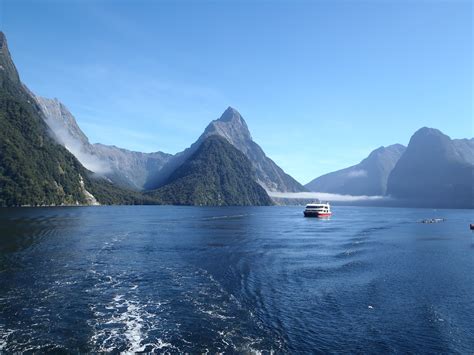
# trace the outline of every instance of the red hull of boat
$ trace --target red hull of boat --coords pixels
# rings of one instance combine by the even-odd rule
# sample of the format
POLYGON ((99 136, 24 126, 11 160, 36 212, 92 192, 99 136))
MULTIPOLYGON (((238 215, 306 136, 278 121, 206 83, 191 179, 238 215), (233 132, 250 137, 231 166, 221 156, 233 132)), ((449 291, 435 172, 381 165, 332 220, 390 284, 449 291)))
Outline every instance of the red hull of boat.
POLYGON ((304 216, 307 217, 329 217, 333 214, 331 213, 326 213, 304 212, 304 216))

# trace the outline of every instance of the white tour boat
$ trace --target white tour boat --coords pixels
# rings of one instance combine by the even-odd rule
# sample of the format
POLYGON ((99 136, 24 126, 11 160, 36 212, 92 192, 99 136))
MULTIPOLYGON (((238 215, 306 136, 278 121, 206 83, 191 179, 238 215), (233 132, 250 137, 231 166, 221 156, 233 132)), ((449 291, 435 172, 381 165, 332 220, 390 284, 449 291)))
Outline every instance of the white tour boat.
POLYGON ((304 211, 304 216, 307 217, 330 217, 332 214, 329 203, 311 203, 306 205, 306 207, 304 211))

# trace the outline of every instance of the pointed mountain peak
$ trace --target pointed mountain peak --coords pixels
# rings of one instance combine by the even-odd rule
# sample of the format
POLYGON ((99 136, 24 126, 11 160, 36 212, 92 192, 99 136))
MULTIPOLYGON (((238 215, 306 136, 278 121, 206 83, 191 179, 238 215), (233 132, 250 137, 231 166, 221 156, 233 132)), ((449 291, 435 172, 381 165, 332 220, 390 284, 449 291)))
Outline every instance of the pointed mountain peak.
POLYGON ((422 127, 414 133, 409 142, 409 146, 416 146, 421 145, 438 144, 439 142, 443 142, 446 144, 451 141, 450 137, 446 135, 439 130, 434 128, 422 127))
POLYGON ((385 146, 381 146, 378 148, 372 151, 369 155, 369 157, 371 157, 383 154, 389 154, 393 152, 403 152, 406 148, 406 147, 400 144, 392 144, 394 145, 385 146))
POLYGON ((244 145, 246 141, 252 140, 251 134, 245 121, 238 111, 232 107, 228 107, 224 112, 219 119, 213 121, 209 124, 204 133, 203 136, 206 137, 212 134, 217 134, 225 138, 235 146, 240 147, 244 145))
POLYGON ((403 150, 407 148, 403 145, 398 143, 394 144, 393 144, 386 147, 386 149, 403 150))
POLYGON ((6 37, 4 33, 0 31, 0 79, 5 75, 11 80, 17 83, 21 82, 20 81, 19 76, 8 49, 7 41, 6 37))
POLYGON ((413 137, 418 136, 445 136, 440 130, 433 128, 425 127, 423 127, 419 129, 413 134, 413 137))
POLYGON ((377 153, 381 153, 385 151, 386 149, 386 147, 385 146, 381 146, 371 152, 370 154, 377 153))
POLYGON ((239 112, 234 108, 230 106, 224 111, 224 112, 219 119, 219 121, 226 122, 227 122, 235 120, 243 120, 243 119, 239 112))
POLYGON ((415 133, 426 133, 424 134, 428 133, 435 132, 441 132, 437 129, 428 127, 425 126, 421 128, 416 131, 415 133))

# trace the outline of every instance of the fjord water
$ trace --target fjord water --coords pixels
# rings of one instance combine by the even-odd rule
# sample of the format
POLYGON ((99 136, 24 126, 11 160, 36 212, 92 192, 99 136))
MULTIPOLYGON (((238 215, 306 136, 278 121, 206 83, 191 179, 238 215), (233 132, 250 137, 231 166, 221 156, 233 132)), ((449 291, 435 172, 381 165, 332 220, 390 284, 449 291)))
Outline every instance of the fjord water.
POLYGON ((330 220, 304 219, 300 207, 240 207, 216 208, 148 206, 11 209, 0 209, 0 351, 78 351, 237 352, 268 351, 302 353, 311 351, 368 352, 473 353, 474 347, 474 235, 468 228, 474 217, 472 210, 445 210, 351 207, 333 207, 334 215, 330 220), (419 219, 445 217, 445 223, 420 224, 419 219))

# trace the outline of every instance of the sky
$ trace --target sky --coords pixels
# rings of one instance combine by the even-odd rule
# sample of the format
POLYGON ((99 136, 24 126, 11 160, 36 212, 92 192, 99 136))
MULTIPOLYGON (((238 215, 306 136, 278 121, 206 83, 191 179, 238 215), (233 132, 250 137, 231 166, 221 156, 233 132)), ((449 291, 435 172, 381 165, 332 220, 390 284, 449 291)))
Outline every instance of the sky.
POLYGON ((414 132, 424 126, 437 128, 453 138, 473 137, 473 6, 471 0, 400 0, 248 1, 54 0, 0 0, 0 29, 6 34, 11 52, 23 82, 38 95, 57 98, 67 106, 91 141, 147 152, 160 151, 175 153, 184 149, 196 140, 211 120, 218 118, 229 105, 236 108, 245 119, 254 139, 275 162, 300 182, 305 183, 323 174, 358 163, 377 147, 398 143, 406 145, 414 132))

